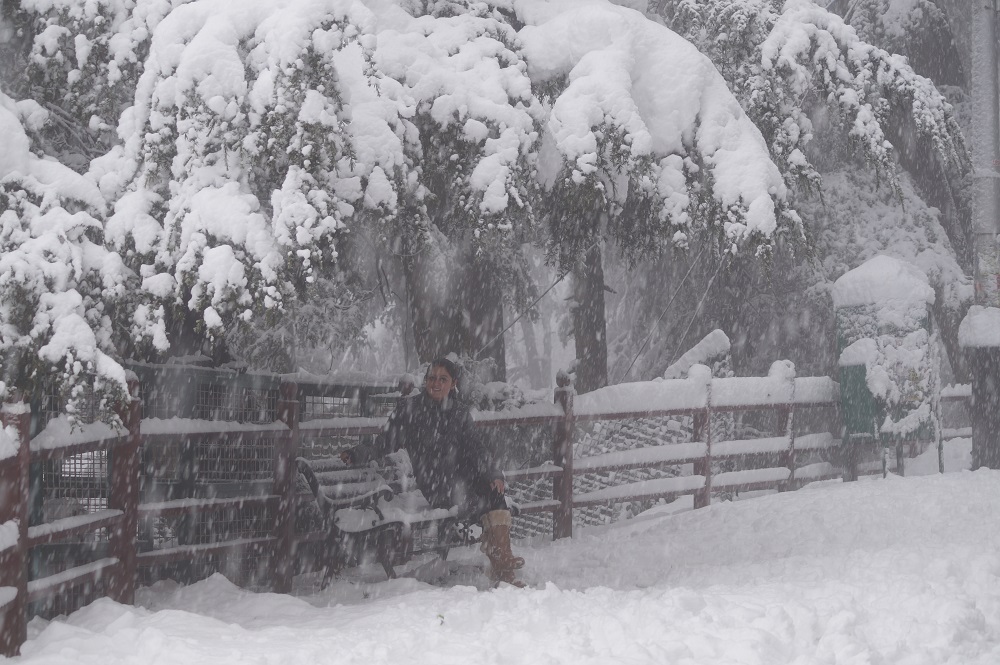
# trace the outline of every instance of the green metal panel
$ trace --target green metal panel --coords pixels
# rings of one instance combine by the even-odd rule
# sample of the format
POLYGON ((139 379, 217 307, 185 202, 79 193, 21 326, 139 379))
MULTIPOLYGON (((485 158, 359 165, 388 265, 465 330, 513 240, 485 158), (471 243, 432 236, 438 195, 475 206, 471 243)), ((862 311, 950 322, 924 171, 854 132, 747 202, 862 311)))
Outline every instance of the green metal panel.
POLYGON ((884 418, 884 412, 866 385, 866 368, 862 366, 848 366, 840 368, 841 409, 845 434, 848 439, 856 438, 860 435, 865 435, 872 440, 877 437, 879 425, 884 418))

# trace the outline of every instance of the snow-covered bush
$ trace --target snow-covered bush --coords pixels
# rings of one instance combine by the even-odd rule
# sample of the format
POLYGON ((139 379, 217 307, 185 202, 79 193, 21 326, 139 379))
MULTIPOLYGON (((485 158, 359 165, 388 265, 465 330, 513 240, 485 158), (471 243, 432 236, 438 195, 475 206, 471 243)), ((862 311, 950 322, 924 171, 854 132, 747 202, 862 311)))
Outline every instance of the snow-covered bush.
POLYGON ((922 271, 911 264, 880 254, 839 278, 833 286, 833 300, 838 313, 838 332, 845 346, 839 357, 840 367, 864 366, 866 386, 884 412, 884 420, 877 424, 882 435, 893 438, 915 437, 922 427, 937 427, 937 398, 940 382, 936 341, 929 324, 929 306, 934 302, 934 292, 922 271))

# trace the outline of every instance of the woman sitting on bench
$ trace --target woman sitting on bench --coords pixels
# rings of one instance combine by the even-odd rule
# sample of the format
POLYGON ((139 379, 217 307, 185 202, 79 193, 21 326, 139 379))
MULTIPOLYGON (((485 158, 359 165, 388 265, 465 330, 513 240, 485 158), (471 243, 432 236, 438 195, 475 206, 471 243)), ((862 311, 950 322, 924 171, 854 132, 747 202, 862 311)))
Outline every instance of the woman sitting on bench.
POLYGON ((458 507, 460 518, 480 522, 483 529, 481 549, 490 560, 490 580, 523 586, 513 572, 524 566, 524 558, 513 556, 510 539, 511 513, 506 503, 504 474, 495 465, 472 420, 468 406, 458 400, 455 388, 458 371, 456 364, 444 357, 432 362, 426 373, 423 392, 401 399, 390 416, 385 429, 372 446, 360 445, 340 454, 344 462, 353 465, 363 464, 403 448, 408 452, 417 485, 429 504, 436 508, 458 507))

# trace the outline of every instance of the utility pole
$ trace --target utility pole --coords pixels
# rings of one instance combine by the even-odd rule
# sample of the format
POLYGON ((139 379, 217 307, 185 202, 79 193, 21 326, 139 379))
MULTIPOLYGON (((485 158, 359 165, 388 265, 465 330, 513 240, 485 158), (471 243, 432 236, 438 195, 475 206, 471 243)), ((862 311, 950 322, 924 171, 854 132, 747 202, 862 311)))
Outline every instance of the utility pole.
POLYGON ((979 16, 973 16, 973 68, 972 77, 973 119, 973 156, 975 169, 976 189, 974 208, 975 240, 975 273, 976 304, 988 307, 1000 307, 1000 267, 997 248, 998 222, 1000 216, 1000 176, 996 171, 1000 165, 1000 92, 998 88, 997 23, 997 0, 978 0, 979 16))
POLYGON ((1000 468, 1000 254, 997 247, 1000 233, 1000 96, 998 77, 997 24, 998 0, 973 0, 976 6, 972 16, 972 73, 973 123, 972 142, 976 184, 974 204, 975 246, 975 304, 960 327, 960 341, 966 349, 972 378, 973 467, 1000 468))

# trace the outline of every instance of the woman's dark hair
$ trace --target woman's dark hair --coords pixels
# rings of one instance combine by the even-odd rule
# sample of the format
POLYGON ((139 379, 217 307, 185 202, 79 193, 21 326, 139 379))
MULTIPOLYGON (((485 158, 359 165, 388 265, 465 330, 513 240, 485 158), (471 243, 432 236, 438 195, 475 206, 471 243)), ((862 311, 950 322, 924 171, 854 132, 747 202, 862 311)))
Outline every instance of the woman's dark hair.
POLYGON ((427 369, 428 374, 433 367, 441 367, 446 370, 454 382, 458 383, 459 376, 461 371, 459 366, 456 363, 445 357, 441 357, 431 362, 427 369))

